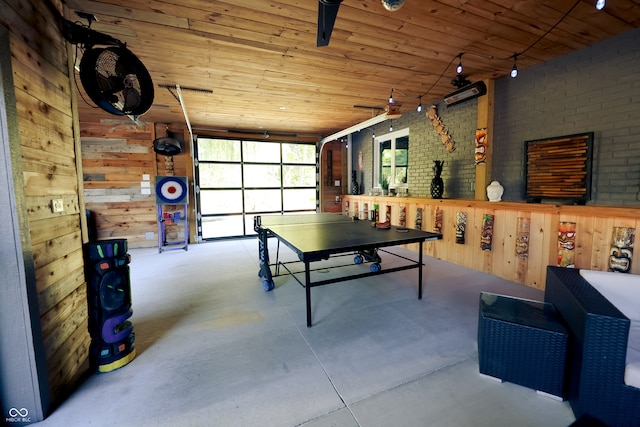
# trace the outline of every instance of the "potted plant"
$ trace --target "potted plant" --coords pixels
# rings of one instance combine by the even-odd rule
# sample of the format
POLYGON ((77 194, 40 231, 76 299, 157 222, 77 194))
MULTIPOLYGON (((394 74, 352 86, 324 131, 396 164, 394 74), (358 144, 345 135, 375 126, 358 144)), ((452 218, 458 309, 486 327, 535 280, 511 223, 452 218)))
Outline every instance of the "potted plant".
POLYGON ((381 185, 383 191, 383 195, 387 195, 388 193, 389 184, 387 178, 382 178, 381 185))

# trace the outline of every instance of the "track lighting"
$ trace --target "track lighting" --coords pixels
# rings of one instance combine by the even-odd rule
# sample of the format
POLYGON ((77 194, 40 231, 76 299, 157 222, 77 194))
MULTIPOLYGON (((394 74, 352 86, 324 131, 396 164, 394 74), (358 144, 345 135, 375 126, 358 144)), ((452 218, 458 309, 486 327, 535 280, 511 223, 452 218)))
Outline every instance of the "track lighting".
POLYGON ((419 96, 419 103, 417 107, 417 111, 420 112, 422 111, 422 105, 421 100, 422 96, 419 96))
POLYGON ((514 54, 513 56, 514 60, 514 64, 510 74, 512 78, 513 78, 517 77, 518 73, 518 70, 516 62, 517 62, 517 58, 518 54, 514 54))
POLYGON ((605 0, 597 0, 595 6, 597 10, 602 10, 605 6, 605 0))
POLYGON ((456 69, 457 74, 461 74, 463 70, 463 68, 461 60, 463 54, 462 52, 458 54, 459 62, 459 63, 456 69))

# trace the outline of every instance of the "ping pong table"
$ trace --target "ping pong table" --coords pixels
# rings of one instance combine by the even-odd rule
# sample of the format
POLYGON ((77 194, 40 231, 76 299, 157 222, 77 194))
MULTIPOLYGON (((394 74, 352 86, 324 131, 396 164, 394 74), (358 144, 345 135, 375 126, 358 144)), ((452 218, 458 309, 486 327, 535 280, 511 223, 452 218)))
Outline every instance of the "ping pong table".
POLYGON ((254 229, 258 235, 260 268, 259 273, 265 291, 271 291, 274 287, 273 277, 281 276, 279 268, 283 267, 306 290, 306 304, 307 326, 312 327, 311 304, 311 288, 319 286, 381 274, 418 268, 418 298, 422 299, 423 242, 441 239, 441 234, 403 227, 378 228, 368 221, 362 221, 339 214, 321 213, 314 214, 270 215, 254 217, 254 229), (370 264, 369 270, 323 280, 312 281, 311 263, 328 259, 332 256, 346 255, 353 252, 355 264, 370 264), (278 238, 278 254, 281 242, 291 249, 297 255, 300 262, 304 263, 304 282, 297 278, 294 272, 287 267, 287 263, 279 261, 277 256, 275 264, 270 264, 268 242, 269 237, 278 238), (380 248, 409 244, 419 243, 418 257, 417 261, 388 251, 383 251, 406 261, 401 264, 383 270, 378 252, 380 248), (275 266, 275 276, 271 271, 271 265, 275 266))

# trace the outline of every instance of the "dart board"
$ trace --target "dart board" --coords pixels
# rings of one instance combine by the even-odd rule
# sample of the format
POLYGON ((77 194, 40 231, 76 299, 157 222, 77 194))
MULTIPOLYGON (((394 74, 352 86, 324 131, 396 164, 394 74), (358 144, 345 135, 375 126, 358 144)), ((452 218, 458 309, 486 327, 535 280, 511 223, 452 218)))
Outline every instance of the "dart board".
POLYGON ((186 176, 156 176, 156 184, 155 188, 156 192, 156 202, 158 205, 173 204, 188 204, 188 188, 187 184, 188 180, 186 176))

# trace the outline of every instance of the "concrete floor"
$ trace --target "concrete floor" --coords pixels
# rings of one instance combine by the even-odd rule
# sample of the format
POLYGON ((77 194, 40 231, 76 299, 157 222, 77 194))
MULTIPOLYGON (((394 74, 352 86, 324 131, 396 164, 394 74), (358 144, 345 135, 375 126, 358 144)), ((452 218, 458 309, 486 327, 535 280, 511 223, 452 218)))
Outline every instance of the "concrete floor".
MULTIPOLYGON (((427 257, 424 272, 425 293, 422 301, 417 298, 416 269, 313 288, 312 297, 314 327, 306 328, 304 289, 289 276, 277 277, 274 291, 264 292, 258 275, 257 240, 247 239, 190 245, 189 250, 158 253, 157 249, 135 249, 131 251, 131 281, 137 356, 130 364, 110 373, 92 375, 39 426, 69 426, 381 426, 567 426, 575 420, 568 404, 539 395, 533 390, 514 384, 494 382, 479 375, 477 355, 478 298, 481 290, 542 300, 540 291, 427 257)), ((281 248, 282 257, 293 259, 293 253, 281 248)), ((319 275, 335 274, 335 270, 320 270, 319 275)), ((383 267, 394 262, 383 255, 383 267)), ((411 255, 415 254, 399 248, 394 251, 411 255)))

